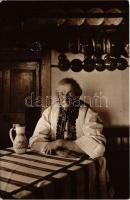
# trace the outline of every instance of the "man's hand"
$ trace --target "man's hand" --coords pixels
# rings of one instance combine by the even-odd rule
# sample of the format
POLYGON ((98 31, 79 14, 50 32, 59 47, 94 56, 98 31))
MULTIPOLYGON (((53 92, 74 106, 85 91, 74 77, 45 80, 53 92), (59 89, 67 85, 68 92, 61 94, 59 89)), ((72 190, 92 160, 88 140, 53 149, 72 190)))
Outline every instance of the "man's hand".
POLYGON ((62 146, 63 148, 73 152, 84 154, 85 152, 73 141, 66 140, 62 140, 62 146))
POLYGON ((45 148, 45 153, 48 154, 52 154, 57 150, 63 148, 63 149, 67 149, 67 150, 79 153, 85 153, 84 151, 79 148, 77 144, 73 141, 59 139, 48 143, 45 148))
POLYGON ((63 140, 59 139, 48 143, 45 148, 45 153, 47 154, 51 154, 57 150, 58 149, 62 147, 62 141, 63 140))

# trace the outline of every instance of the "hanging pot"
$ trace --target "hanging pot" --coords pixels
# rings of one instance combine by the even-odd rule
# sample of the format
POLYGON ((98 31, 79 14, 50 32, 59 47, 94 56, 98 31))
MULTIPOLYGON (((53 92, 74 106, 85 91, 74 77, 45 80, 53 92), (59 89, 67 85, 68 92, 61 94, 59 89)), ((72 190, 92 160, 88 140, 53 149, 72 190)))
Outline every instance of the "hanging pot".
POLYGON ((95 69, 98 71, 104 71, 106 67, 104 63, 105 63, 103 59, 100 58, 102 57, 96 57, 95 60, 95 69))
POLYGON ((60 54, 58 58, 59 61, 58 66, 61 71, 65 71, 69 70, 70 66, 70 61, 68 60, 66 55, 64 54, 60 54))
POLYGON ((65 60, 63 61, 59 61, 59 65, 58 63, 59 68, 61 71, 65 71, 69 70, 70 66, 70 64, 69 60, 65 60))
POLYGON ((75 72, 78 72, 82 70, 82 61, 78 59, 73 59, 70 64, 71 70, 75 72))
POLYGON ((114 38, 110 38, 109 42, 110 40, 110 49, 111 47, 110 52, 111 56, 116 57, 117 55, 118 53, 119 55, 119 51, 117 39, 115 37, 117 36, 114 36, 114 38))
POLYGON ((127 60, 123 58, 119 57, 116 59, 116 63, 117 69, 122 70, 126 69, 128 66, 127 60))
POLYGON ((93 41, 94 49, 95 49, 94 56, 95 64, 95 68, 97 71, 101 71, 105 70, 105 66, 104 61, 101 57, 102 55, 102 49, 101 40, 100 42, 98 41, 94 42, 96 41, 93 41))
POLYGON ((110 54, 115 57, 120 57, 118 56, 123 55, 124 57, 128 57, 128 54, 125 49, 125 45, 123 40, 121 39, 123 38, 118 38, 117 35, 115 35, 113 36, 115 37, 110 39, 111 46, 111 50, 110 54))
POLYGON ((115 58, 110 56, 111 50, 111 44, 109 39, 106 39, 105 42, 105 46, 106 56, 104 58, 104 64, 107 70, 108 69, 110 71, 114 71, 116 68, 116 59, 115 58))
POLYGON ((92 39, 88 39, 90 40, 85 41, 83 45, 83 52, 86 56, 90 57, 94 54, 94 50, 93 43, 92 39))
POLYGON ((81 47, 80 40, 77 38, 72 38, 74 39, 69 39, 68 44, 68 51, 73 53, 76 54, 80 52, 81 52, 81 47))
POLYGON ((120 42, 119 40, 120 47, 119 45, 120 49, 120 55, 125 56, 123 57, 129 58, 128 49, 128 42, 126 46, 126 42, 125 44, 126 41, 121 40, 120 42))
POLYGON ((126 56, 125 57, 129 58, 130 54, 129 53, 129 45, 128 41, 124 43, 124 49, 126 53, 126 56))
POLYGON ((87 40, 86 44, 85 42, 83 49, 84 47, 84 60, 82 64, 83 65, 83 69, 88 72, 90 72, 94 70, 95 68, 95 62, 93 58, 90 57, 94 54, 93 42, 91 38, 90 40, 87 40))
POLYGON ((110 71, 114 71, 116 68, 116 59, 111 57, 110 57, 109 53, 104 59, 106 69, 108 69, 110 71))
POLYGON ((90 57, 85 57, 85 58, 82 64, 83 65, 83 69, 88 72, 90 72, 94 70, 95 68, 95 63, 94 59, 93 59, 90 57))
POLYGON ((64 53, 60 53, 62 54, 59 54, 58 59, 60 61, 67 59, 67 57, 64 53))

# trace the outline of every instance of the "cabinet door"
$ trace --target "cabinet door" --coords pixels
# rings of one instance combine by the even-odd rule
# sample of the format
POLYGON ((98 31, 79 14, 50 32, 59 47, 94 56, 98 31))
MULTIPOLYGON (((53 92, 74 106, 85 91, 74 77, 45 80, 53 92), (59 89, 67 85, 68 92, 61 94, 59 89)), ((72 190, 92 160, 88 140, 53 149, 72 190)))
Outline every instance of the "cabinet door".
POLYGON ((39 80, 40 82, 39 75, 40 67, 38 62, 15 62, 10 64, 6 63, 0 64, 0 130, 1 134, 0 145, 2 147, 11 145, 11 143, 9 137, 9 130, 12 126, 13 123, 21 123, 21 124, 25 123, 25 112, 26 106, 30 106, 26 104, 26 99, 32 95, 33 94, 32 98, 34 98, 39 95, 39 80))

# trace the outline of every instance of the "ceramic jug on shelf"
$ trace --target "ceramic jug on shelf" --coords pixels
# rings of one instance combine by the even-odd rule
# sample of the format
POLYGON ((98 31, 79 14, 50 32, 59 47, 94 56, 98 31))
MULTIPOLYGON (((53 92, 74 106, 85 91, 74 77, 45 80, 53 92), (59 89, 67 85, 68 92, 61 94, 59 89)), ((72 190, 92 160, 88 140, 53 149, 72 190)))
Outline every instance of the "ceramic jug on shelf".
POLYGON ((13 124, 13 128, 10 129, 9 134, 11 140, 13 144, 13 148, 16 153, 21 154, 26 152, 28 147, 28 143, 27 139, 25 135, 25 126, 18 124, 13 124), (16 134, 16 137, 14 138, 13 139, 13 134, 16 134))

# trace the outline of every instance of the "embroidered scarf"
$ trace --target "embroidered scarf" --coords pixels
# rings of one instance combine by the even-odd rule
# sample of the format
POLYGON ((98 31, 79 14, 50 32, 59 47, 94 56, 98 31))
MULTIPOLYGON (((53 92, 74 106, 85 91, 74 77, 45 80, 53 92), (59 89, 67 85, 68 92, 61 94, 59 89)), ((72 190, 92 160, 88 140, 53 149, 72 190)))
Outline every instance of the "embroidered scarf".
POLYGON ((79 106, 77 107, 72 107, 67 110, 67 111, 63 109, 64 108, 60 106, 59 112, 59 116, 57 126, 56 139, 60 139, 75 140, 76 138, 76 119, 78 118, 79 112, 79 106))

